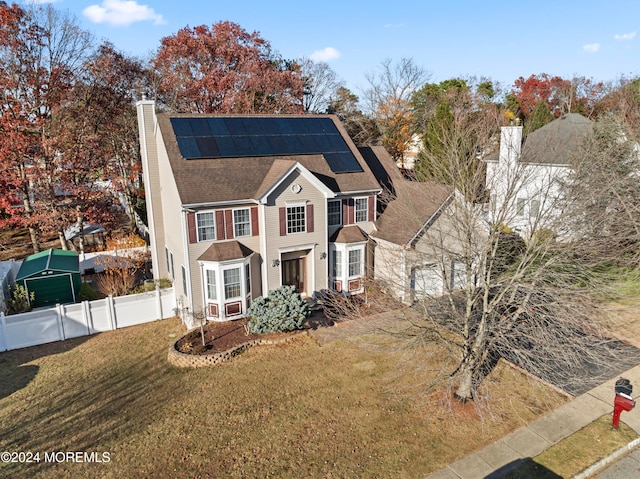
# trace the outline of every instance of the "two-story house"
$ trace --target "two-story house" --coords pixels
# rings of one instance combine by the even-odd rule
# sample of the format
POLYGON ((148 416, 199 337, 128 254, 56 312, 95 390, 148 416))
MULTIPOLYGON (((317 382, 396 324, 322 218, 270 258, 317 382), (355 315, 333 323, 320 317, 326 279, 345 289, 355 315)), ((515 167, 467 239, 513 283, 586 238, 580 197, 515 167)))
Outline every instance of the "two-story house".
POLYGON ((204 311, 210 320, 242 318, 253 299, 283 285, 294 285, 303 296, 314 297, 318 292, 331 288, 350 294, 361 292, 367 263, 369 234, 375 229, 377 198, 382 188, 336 117, 328 115, 272 115, 234 116, 156 113, 154 102, 145 100, 137 103, 142 161, 154 278, 172 277, 180 304, 192 311, 204 311))
POLYGON ((519 125, 502 126, 499 152, 487 157, 486 185, 491 194, 491 203, 495 218, 489 218, 492 223, 504 223, 522 233, 548 226, 555 219, 556 209, 561 193, 560 183, 570 173, 573 156, 585 139, 593 130, 594 122, 576 113, 570 113, 562 116, 533 132, 523 139, 523 127, 519 125))

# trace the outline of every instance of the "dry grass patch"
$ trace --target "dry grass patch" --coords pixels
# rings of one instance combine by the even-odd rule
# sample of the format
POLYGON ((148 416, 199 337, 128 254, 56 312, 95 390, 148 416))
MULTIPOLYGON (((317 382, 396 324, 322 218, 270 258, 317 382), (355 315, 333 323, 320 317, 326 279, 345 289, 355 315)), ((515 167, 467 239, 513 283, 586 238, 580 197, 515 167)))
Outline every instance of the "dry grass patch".
POLYGON ((393 392, 398 353, 367 348, 365 343, 340 341, 321 346, 305 336, 287 345, 254 348, 223 366, 191 370, 176 369, 166 362, 167 347, 182 330, 178 320, 166 320, 69 341, 0 354, 0 451, 65 451, 110 452, 110 463, 0 464, 0 476, 19 478, 96 477, 112 478, 131 477, 269 477, 288 478, 311 477, 421 477, 489 443, 565 400, 549 391, 543 395, 555 401, 530 400, 530 383, 511 368, 500 368, 491 379, 495 392, 493 413, 480 415, 472 409, 450 419, 442 408, 425 409, 416 395, 393 392))
POLYGON ((504 479, 515 479, 525 477, 534 477, 542 479, 551 478, 570 478, 574 476, 638 437, 637 433, 625 424, 621 422, 619 431, 613 430, 611 426, 611 415, 605 415, 576 433, 561 441, 532 460, 524 462, 520 467, 504 476, 504 479))

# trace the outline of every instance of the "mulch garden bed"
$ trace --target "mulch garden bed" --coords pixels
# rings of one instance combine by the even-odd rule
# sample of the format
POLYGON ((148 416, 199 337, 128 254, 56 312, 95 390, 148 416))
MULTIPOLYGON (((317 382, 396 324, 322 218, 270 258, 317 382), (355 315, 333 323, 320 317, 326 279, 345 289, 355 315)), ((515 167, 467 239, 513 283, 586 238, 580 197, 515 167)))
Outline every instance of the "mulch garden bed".
MULTIPOLYGON (((222 353, 242 344, 251 341, 261 339, 278 339, 296 335, 300 331, 294 331, 282 333, 271 333, 261 334, 251 333, 247 334, 246 325, 247 319, 240 319, 231 321, 217 322, 207 322, 204 328, 205 343, 203 347, 201 332, 199 327, 191 331, 176 342, 176 349, 180 352, 188 354, 203 355, 222 353)), ((332 325, 333 323, 326 320, 321 312, 315 312, 303 323, 303 329, 315 329, 319 327, 332 325)))

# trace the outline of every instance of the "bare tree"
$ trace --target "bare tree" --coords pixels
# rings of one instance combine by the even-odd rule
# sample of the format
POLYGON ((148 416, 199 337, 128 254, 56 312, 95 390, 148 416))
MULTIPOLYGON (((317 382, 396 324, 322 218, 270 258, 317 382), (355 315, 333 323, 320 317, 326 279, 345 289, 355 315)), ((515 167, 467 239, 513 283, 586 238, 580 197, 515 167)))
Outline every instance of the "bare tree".
POLYGON ((382 62, 378 71, 365 75, 369 85, 363 92, 364 98, 365 112, 375 119, 383 138, 383 143, 393 158, 397 161, 402 161, 404 153, 413 134, 413 119, 411 101, 413 93, 423 85, 429 77, 429 73, 423 68, 415 64, 411 58, 403 58, 395 64, 389 58, 382 62))
POLYGON ((304 82, 304 87, 303 108, 305 113, 327 113, 332 98, 335 97, 338 88, 343 87, 344 83, 331 68, 326 62, 316 62, 308 58, 303 58, 299 60, 300 72, 304 82))
POLYGON ((143 268, 148 258, 148 253, 143 251, 128 250, 120 253, 116 252, 116 256, 108 255, 102 255, 96 258, 96 264, 105 270, 96 277, 96 285, 99 291, 106 296, 110 295, 115 296, 120 296, 128 294, 136 284, 137 275, 143 268))
POLYGON ((499 359, 504 358, 540 377, 571 387, 584 380, 583 364, 602 364, 612 358, 612 343, 598 322, 598 296, 607 286, 607 276, 602 274, 602 266, 611 260, 611 254, 601 254, 592 247, 606 241, 611 246, 622 238, 613 229, 581 235, 577 241, 569 227, 574 219, 586 215, 587 211, 568 208, 568 196, 558 180, 571 185, 573 178, 548 168, 531 168, 540 150, 520 151, 520 135, 509 141, 509 135, 518 133, 518 125, 504 129, 500 155, 493 157, 486 153, 496 149, 496 118, 493 109, 471 115, 468 110, 452 108, 453 121, 440 131, 440 149, 425 152, 433 173, 429 183, 394 183, 395 191, 381 219, 379 235, 384 233, 385 215, 394 214, 392 225, 418 225, 417 232, 408 243, 395 245, 388 241, 378 241, 376 252, 376 276, 420 313, 419 318, 410 317, 411 329, 406 332, 407 346, 426 351, 427 359, 414 366, 423 370, 430 367, 429 354, 439 356, 438 364, 449 364, 448 369, 437 371, 436 379, 424 386, 429 389, 453 389, 457 399, 464 401, 478 397, 484 379, 499 359), (485 203, 474 193, 485 187, 489 194, 485 203), (435 203, 427 222, 424 216, 424 204, 435 203), (480 161, 494 164, 483 168, 480 161), (447 188, 444 195, 438 188, 447 188))

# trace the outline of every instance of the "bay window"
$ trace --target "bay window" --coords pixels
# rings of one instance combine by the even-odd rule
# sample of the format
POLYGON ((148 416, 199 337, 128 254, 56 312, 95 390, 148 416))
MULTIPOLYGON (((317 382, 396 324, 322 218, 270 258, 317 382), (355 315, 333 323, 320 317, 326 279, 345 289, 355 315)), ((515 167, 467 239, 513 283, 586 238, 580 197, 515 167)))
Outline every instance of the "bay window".
POLYGON ((331 258, 330 279, 334 289, 350 294, 357 294, 363 292, 363 285, 365 253, 365 242, 359 242, 357 243, 334 243, 330 244, 331 258))

